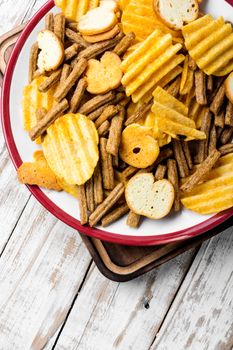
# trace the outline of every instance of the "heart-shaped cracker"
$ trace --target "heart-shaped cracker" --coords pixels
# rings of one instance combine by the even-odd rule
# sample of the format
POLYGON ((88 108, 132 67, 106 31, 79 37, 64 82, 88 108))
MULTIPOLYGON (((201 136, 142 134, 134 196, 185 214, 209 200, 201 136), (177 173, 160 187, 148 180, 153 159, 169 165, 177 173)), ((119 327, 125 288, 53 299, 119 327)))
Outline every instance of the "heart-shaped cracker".
POLYGON ((107 92, 120 86, 122 77, 122 72, 120 67, 121 61, 118 55, 112 52, 107 52, 102 56, 100 61, 94 59, 90 59, 88 63, 88 67, 86 72, 87 82, 88 84, 87 91, 93 94, 103 94, 107 92))
POLYGON ((51 31, 49 30, 42 30, 38 35, 37 39, 38 43, 38 46, 41 50, 38 57, 38 61, 37 63, 40 70, 41 71, 48 71, 55 70, 60 66, 63 61, 64 57, 64 46, 60 39, 51 31))
POLYGON ((153 174, 139 174, 130 179, 126 187, 125 195, 127 203, 129 207, 134 213, 145 216, 152 219, 160 219, 168 215, 171 210, 174 200, 175 195, 173 185, 167 180, 161 180, 155 182, 153 174))

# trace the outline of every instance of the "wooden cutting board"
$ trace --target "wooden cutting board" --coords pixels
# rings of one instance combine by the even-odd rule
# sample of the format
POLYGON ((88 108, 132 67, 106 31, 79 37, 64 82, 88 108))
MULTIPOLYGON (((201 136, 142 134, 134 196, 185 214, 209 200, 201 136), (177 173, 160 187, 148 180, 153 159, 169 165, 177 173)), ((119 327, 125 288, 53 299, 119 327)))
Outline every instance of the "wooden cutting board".
MULTIPOLYGON (((231 227, 233 223, 233 218, 230 218, 229 220, 209 232, 188 240, 159 246, 147 247, 141 247, 125 246, 106 242, 96 239, 88 237, 80 233, 81 236, 87 248, 101 273, 110 279, 118 282, 129 281, 153 269, 192 248, 200 246, 203 242, 220 233, 229 227, 231 227)), ((26 24, 24 24, 17 27, 0 37, 0 69, 3 75, 11 52, 17 39, 26 24)), ((0 85, 2 82, 2 78, 1 76, 0 85)))

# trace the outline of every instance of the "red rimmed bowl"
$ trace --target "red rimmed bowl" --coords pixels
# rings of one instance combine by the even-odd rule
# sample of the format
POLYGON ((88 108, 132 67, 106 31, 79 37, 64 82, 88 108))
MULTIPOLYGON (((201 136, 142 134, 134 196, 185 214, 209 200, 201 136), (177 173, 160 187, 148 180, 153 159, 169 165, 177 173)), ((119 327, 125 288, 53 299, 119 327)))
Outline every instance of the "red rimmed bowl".
MULTIPOLYGON (((127 226, 125 218, 113 224, 106 229, 84 227, 80 225, 79 219, 79 213, 77 200, 65 193, 59 193, 42 189, 35 186, 27 186, 36 199, 48 210, 59 219, 74 228, 87 235, 101 239, 121 244, 130 245, 156 245, 185 239, 193 237, 212 229, 221 223, 233 216, 233 208, 227 211, 213 216, 201 216, 187 210, 183 210, 180 214, 173 214, 162 220, 156 221, 145 219, 139 229, 132 229, 127 226)), ((28 66, 30 47, 35 40, 38 31, 42 29, 44 25, 44 17, 48 11, 58 12, 53 1, 48 1, 35 15, 27 25, 18 40, 9 60, 4 78, 1 100, 1 117, 3 130, 7 146, 12 160, 17 169, 23 161, 31 161, 33 152, 39 147, 30 141, 27 133, 23 130, 22 121, 22 109, 21 104, 23 87, 27 84, 28 66)), ((203 11, 208 12, 215 16, 223 15, 228 20, 233 20, 233 10, 231 6, 223 0, 216 1, 210 0, 205 3, 203 11)))

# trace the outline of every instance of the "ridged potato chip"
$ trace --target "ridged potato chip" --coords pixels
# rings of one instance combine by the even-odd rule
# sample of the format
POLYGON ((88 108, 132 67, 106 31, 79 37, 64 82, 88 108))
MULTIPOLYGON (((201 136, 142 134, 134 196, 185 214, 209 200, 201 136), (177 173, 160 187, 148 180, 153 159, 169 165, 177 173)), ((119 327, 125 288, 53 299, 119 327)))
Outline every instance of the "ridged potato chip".
POLYGON ((37 109, 41 108, 45 108, 47 110, 51 109, 55 102, 54 97, 53 97, 56 87, 56 86, 51 88, 45 93, 40 92, 38 89, 39 85, 43 83, 46 78, 44 77, 39 77, 34 79, 30 84, 24 87, 23 92, 22 111, 23 109, 23 125, 25 130, 28 131, 35 126, 37 122, 36 113, 37 109))
POLYGON ((223 17, 220 17, 215 20, 211 15, 206 15, 183 27, 182 31, 185 41, 185 45, 190 55, 194 60, 200 69, 201 69, 208 75, 224 76, 233 70, 233 30, 230 23, 225 23, 223 17))
POLYGON ((180 135, 186 136, 186 140, 199 139, 205 139, 206 137, 205 133, 196 129, 195 123, 192 119, 188 118, 188 108, 181 102, 169 94, 163 89, 161 87, 157 87, 153 93, 154 99, 154 103, 152 107, 152 112, 156 115, 158 122, 158 126, 159 130, 169 135, 174 138, 180 135))
POLYGON ((72 20, 77 21, 78 21, 80 17, 87 13, 90 10, 99 6, 99 0, 55 0, 55 5, 61 9, 65 17, 72 20))
POLYGON ((170 34, 163 34, 160 30, 155 30, 147 39, 140 44, 138 48, 134 51, 122 62, 121 67, 124 73, 122 80, 122 83, 125 87, 127 96, 132 96, 133 101, 137 102, 150 90, 155 87, 155 84, 176 67, 184 59, 184 55, 175 55, 181 48, 180 44, 172 45, 172 38, 170 34))
POLYGON ((162 33, 169 33, 175 38, 179 38, 181 41, 181 34, 179 31, 175 31, 168 28, 159 18, 155 13, 153 9, 152 0, 130 0, 125 7, 126 1, 123 6, 124 6, 122 16, 122 20, 123 32, 126 34, 133 31, 135 33, 137 41, 144 41, 156 28, 164 32, 162 33))
MULTIPOLYGON (((73 196, 76 198, 78 198, 78 189, 77 185, 70 185, 65 182, 65 180, 60 178, 56 177, 57 181, 57 183, 64 191, 73 196)), ((42 150, 38 150, 34 152, 33 157, 33 161, 36 162, 40 162, 41 165, 48 166, 47 160, 45 158, 42 150)))
POLYGON ((54 124, 47 129, 47 134, 43 141, 42 146, 45 157, 49 165, 56 175, 58 177, 65 180, 66 183, 70 185, 81 185, 91 178, 99 158, 98 143, 98 134, 94 123, 85 116, 80 114, 68 114, 56 120, 54 124))
POLYGON ((221 157, 215 167, 211 171, 208 175, 205 182, 196 186, 192 191, 184 195, 182 199, 182 203, 186 208, 196 212, 200 214, 210 214, 217 213, 230 208, 233 206, 233 155, 232 153, 225 156, 221 157))

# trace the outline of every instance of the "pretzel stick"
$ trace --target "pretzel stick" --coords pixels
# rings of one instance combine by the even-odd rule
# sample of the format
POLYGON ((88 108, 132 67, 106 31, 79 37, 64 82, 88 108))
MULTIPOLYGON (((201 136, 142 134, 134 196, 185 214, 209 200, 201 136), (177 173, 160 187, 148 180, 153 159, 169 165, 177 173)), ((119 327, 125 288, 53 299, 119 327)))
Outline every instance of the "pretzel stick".
POLYGON ((45 29, 52 31, 54 31, 54 18, 53 13, 48 13, 47 15, 46 13, 45 20, 45 29))
POLYGON ((88 62, 84 59, 80 59, 71 72, 68 77, 59 88, 54 95, 54 97, 57 101, 61 101, 68 93, 79 78, 85 70, 87 66, 88 62))
POLYGON ((74 57, 78 52, 78 51, 81 46, 82 45, 80 45, 76 43, 73 44, 67 48, 66 48, 65 52, 65 56, 64 60, 67 61, 74 57))
POLYGON ((229 127, 225 127, 225 128, 222 132, 220 138, 220 142, 223 146, 224 145, 231 141, 233 134, 233 128, 229 127))
POLYGON ((62 70, 63 69, 58 69, 58 70, 54 72, 48 77, 44 80, 44 82, 39 85, 38 89, 39 91, 44 93, 46 92, 59 81, 61 76, 62 70))
POLYGON ((104 216, 118 201, 120 198, 124 193, 125 189, 124 190, 124 185, 121 183, 120 183, 113 189, 109 195, 95 210, 91 215, 89 219, 89 223, 91 227, 95 226, 104 216))
POLYGON ((98 205, 103 202, 104 196, 103 192, 102 177, 100 166, 100 165, 98 162, 96 169, 95 167, 94 176, 94 197, 95 205, 98 205))
POLYGON ((105 136, 109 131, 110 126, 110 122, 107 120, 103 123, 102 124, 97 130, 99 135, 100 136, 105 136))
POLYGON ((205 161, 201 163, 201 164, 193 175, 191 175, 185 183, 181 186, 181 190, 184 192, 190 192, 201 180, 205 178, 206 174, 208 174, 213 167, 216 163, 221 155, 221 153, 219 151, 215 150, 205 159, 205 161))
POLYGON ((207 91, 210 93, 212 93, 214 87, 213 82, 213 76, 209 75, 211 76, 207 76, 207 91))
POLYGON ((225 88, 223 83, 218 90, 210 106, 210 111, 214 113, 216 115, 218 114, 224 102, 225 96, 225 88))
POLYGON ((63 14, 61 13, 54 15, 54 33, 64 44, 65 28, 65 18, 63 14))
POLYGON ((176 161, 172 159, 168 159, 167 163, 168 171, 168 179, 172 184, 174 188, 175 192, 174 210, 177 212, 181 210, 180 194, 179 187, 179 180, 178 176, 177 165, 176 161))
POLYGON ((229 100, 226 107, 225 122, 225 124, 230 126, 233 127, 233 105, 229 100))
POLYGON ((214 120, 215 126, 220 126, 218 127, 223 128, 225 123, 225 110, 223 110, 220 112, 216 115, 215 114, 215 118, 214 120))
POLYGON ((207 158, 208 154, 208 146, 210 135, 211 122, 212 116, 211 112, 207 109, 204 115, 202 120, 201 131, 205 132, 206 136, 206 139, 199 142, 199 147, 197 155, 198 162, 200 163, 204 161, 207 158))
POLYGON ((132 211, 130 211, 127 218, 127 225, 130 227, 134 228, 138 228, 140 224, 141 218, 141 216, 140 215, 135 213, 132 211))
POLYGON ((132 32, 129 33, 121 39, 121 40, 116 46, 113 51, 115 53, 119 56, 124 55, 124 54, 127 50, 132 44, 135 39, 135 34, 132 32))
POLYGON ((109 138, 108 139, 106 148, 107 152, 114 156, 117 156, 118 154, 120 144, 123 125, 124 121, 125 114, 125 110, 122 106, 119 112, 119 114, 112 118, 109 134, 109 138))
POLYGON ((119 110, 118 106, 110 105, 104 109, 102 113, 99 117, 95 122, 96 127, 98 128, 107 120, 111 118, 117 114, 119 110))
POLYGON ((89 47, 91 45, 85 41, 80 34, 79 34, 72 30, 68 28, 66 28, 65 33, 66 37, 72 41, 80 45, 85 48, 89 47))
POLYGON ((29 67, 28 79, 29 83, 31 83, 34 77, 34 73, 36 72, 37 66, 37 62, 39 51, 38 44, 36 43, 34 43, 31 48, 30 50, 29 67))
POLYGON ((73 95, 70 102, 70 113, 76 113, 78 109, 83 96, 86 90, 87 86, 87 82, 86 78, 81 78, 83 79, 80 79, 77 85, 73 95))
POLYGON ((36 118, 37 122, 38 122, 44 118, 47 113, 47 110, 45 108, 41 107, 42 108, 38 108, 36 111, 36 118))
POLYGON ((219 150, 220 151, 222 156, 230 153, 233 153, 233 143, 229 143, 227 144, 226 144, 220 147, 219 150))
POLYGON ((79 113, 86 115, 87 115, 92 112, 99 107, 111 101, 115 98, 115 93, 112 91, 109 92, 103 95, 98 95, 94 97, 83 105, 79 110, 79 113))
POLYGON ((166 165, 163 165, 159 164, 156 170, 155 174, 155 178, 156 180, 160 180, 164 179, 167 169, 166 165))
POLYGON ((169 84, 168 86, 164 88, 168 93, 174 97, 177 97, 179 95, 180 87, 181 78, 179 75, 170 86, 169 84))
POLYGON ((183 140, 182 142, 181 140, 182 147, 187 163, 189 169, 192 170, 193 166, 193 163, 191 154, 189 146, 189 143, 183 140))
POLYGON ((197 103, 201 105, 205 105, 207 104, 206 87, 206 76, 204 72, 200 70, 197 70, 194 75, 195 79, 195 87, 196 97, 197 103))
POLYGON ((101 222, 102 226, 105 227, 111 224, 119 219, 123 216, 128 212, 129 212, 129 208, 127 204, 124 204, 115 209, 104 217, 101 222))
POLYGON ((68 28, 75 32, 77 32, 77 27, 78 23, 76 22, 71 21, 73 22, 69 22, 69 19, 66 19, 66 28, 68 28))
POLYGON ((189 170, 184 153, 182 147, 181 142, 177 140, 173 140, 173 149, 175 157, 177 162, 180 175, 182 178, 188 176, 189 174, 189 170))
POLYGON ((85 189, 85 185, 80 185, 82 186, 78 186, 78 195, 79 199, 80 217, 80 221, 81 225, 84 225, 88 223, 88 214, 87 203, 85 189))
POLYGON ((103 185, 104 189, 111 190, 114 188, 114 172, 112 162, 112 155, 108 153, 107 152, 106 148, 107 144, 107 139, 103 138, 100 138, 100 149, 101 163, 103 179, 103 185))
POLYGON ((49 110, 42 120, 41 120, 29 131, 29 135, 32 141, 33 141, 43 134, 50 125, 54 123, 57 118, 61 116, 64 111, 68 109, 69 105, 67 100, 65 99, 53 106, 51 110, 49 110))
POLYGON ((208 150, 208 155, 212 153, 216 148, 217 144, 217 139, 216 128, 214 124, 213 124, 210 131, 209 141, 208 150))
POLYGON ((85 187, 86 191, 86 195, 87 207, 90 212, 93 212, 95 208, 94 195, 94 186, 93 177, 87 181, 85 187))

